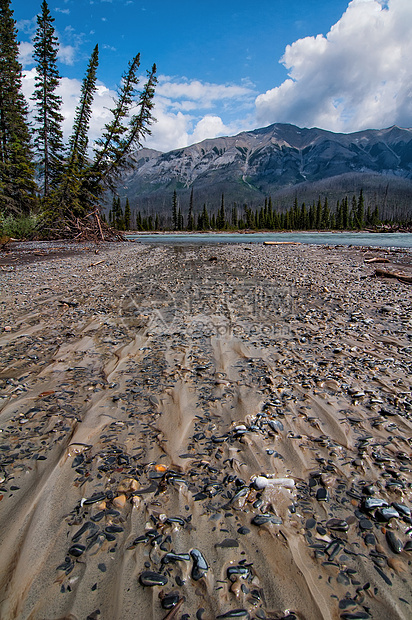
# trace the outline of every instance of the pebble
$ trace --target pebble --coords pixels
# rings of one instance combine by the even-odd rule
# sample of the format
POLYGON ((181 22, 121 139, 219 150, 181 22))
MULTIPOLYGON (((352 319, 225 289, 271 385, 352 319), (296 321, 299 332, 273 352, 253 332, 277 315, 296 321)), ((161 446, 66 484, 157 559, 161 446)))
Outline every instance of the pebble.
POLYGON ((202 578, 208 570, 208 565, 206 560, 200 551, 196 549, 192 549, 190 552, 190 556, 191 556, 193 560, 193 564, 191 574, 192 578, 196 581, 202 578))
POLYGON ((373 523, 369 519, 363 518, 359 521, 359 526, 362 531, 372 530, 373 528, 373 523))
POLYGON ((119 509, 123 509, 126 503, 127 497, 126 499, 126 495, 122 493, 118 496, 114 498, 112 502, 114 507, 119 509))
POLYGON ((344 519, 332 518, 327 521, 326 526, 328 528, 332 530, 341 531, 345 532, 349 529, 349 525, 348 524, 344 519))
POLYGON ((250 620, 250 616, 246 609, 237 609, 235 610, 229 611, 223 614, 216 616, 216 620, 221 619, 242 618, 246 618, 246 620, 250 620))
POLYGON ((386 522, 393 518, 397 518, 400 516, 398 512, 395 508, 389 506, 387 507, 378 508, 375 513, 375 517, 377 520, 386 522))
POLYGON ((70 547, 68 551, 70 555, 75 556, 73 557, 78 557, 82 555, 86 549, 86 548, 84 545, 76 544, 70 547))
POLYGON ((229 580, 234 581, 239 577, 243 578, 244 579, 248 578, 250 576, 250 572, 249 567, 242 565, 235 565, 237 566, 232 566, 228 567, 227 572, 227 576, 229 580))
POLYGON ((328 493, 327 489, 320 487, 322 488, 317 489, 316 496, 317 501, 328 501, 328 493))
POLYGON ((265 524, 270 523, 277 525, 281 525, 283 520, 279 517, 272 514, 259 514, 261 515, 257 515, 252 518, 251 523, 254 525, 260 526, 265 524))
POLYGON ((387 531, 386 534, 386 539, 388 544, 390 548, 394 553, 399 554, 401 553, 403 548, 403 544, 401 540, 395 536, 395 534, 391 531, 387 531))
POLYGON ((165 576, 155 572, 151 571, 145 571, 140 575, 139 580, 142 585, 151 587, 156 586, 165 586, 168 582, 168 578, 165 576))
POLYGON ((172 609, 179 603, 180 597, 178 593, 173 592, 168 594, 164 595, 161 600, 161 604, 162 608, 168 610, 172 609))
POLYGON ((250 533, 250 529, 245 526, 242 526, 238 528, 237 532, 242 535, 246 535, 250 533))
POLYGON ((295 480, 288 478, 280 478, 272 477, 258 476, 254 478, 252 483, 254 488, 258 490, 266 488, 268 486, 281 486, 285 488, 293 489, 295 486, 295 480))

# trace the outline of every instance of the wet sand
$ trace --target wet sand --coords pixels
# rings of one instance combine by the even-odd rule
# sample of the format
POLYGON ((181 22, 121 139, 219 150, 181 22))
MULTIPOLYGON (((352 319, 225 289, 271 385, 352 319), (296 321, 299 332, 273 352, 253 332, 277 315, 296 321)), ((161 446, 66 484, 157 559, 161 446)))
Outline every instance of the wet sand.
POLYGON ((407 619, 412 616, 412 439, 411 361, 412 357, 412 286, 396 280, 372 277, 376 266, 364 259, 386 257, 392 266, 411 272, 411 252, 340 247, 229 245, 168 247, 129 243, 65 249, 45 257, 27 248, 27 261, 10 254, 1 266, 0 385, 0 618, 5 619, 160 619, 205 620, 223 618, 311 620, 364 618, 407 619))

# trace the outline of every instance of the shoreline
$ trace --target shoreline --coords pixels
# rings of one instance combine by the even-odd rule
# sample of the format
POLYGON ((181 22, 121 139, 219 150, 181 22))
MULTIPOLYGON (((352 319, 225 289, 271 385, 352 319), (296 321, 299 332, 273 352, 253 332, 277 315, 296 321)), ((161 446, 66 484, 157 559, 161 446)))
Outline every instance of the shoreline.
MULTIPOLYGON (((364 258, 382 257, 382 250, 356 247, 232 245, 175 246, 123 243, 79 244, 48 242, 50 251, 1 268, 2 302, 0 386, 0 543, 2 547, 0 614, 5 620, 32 618, 125 618, 136 614, 155 620, 186 615, 212 620, 216 617, 326 619, 343 617, 408 619, 412 602, 411 557, 412 509, 411 287, 397 280, 373 277, 375 266, 364 258)), ((391 267, 412 272, 412 251, 384 249, 391 267)))

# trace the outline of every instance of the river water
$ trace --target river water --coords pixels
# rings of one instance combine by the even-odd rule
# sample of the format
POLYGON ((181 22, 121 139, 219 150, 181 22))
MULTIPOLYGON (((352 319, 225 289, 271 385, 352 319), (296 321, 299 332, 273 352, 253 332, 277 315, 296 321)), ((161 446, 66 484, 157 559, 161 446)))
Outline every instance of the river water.
POLYGON ((265 241, 288 242, 297 242, 316 245, 333 245, 383 247, 412 248, 412 233, 379 233, 357 232, 298 232, 284 233, 279 233, 159 233, 138 233, 127 235, 129 239, 145 243, 153 243, 173 245, 178 244, 198 244, 235 243, 261 243, 265 241))

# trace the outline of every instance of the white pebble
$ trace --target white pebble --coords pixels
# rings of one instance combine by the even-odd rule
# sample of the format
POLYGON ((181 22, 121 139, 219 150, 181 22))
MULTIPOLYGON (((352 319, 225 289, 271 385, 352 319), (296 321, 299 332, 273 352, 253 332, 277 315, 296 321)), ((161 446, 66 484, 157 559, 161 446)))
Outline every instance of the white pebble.
POLYGON ((273 478, 261 476, 257 476, 253 481, 253 484, 256 489, 262 489, 268 486, 281 486, 287 488, 294 488, 295 484, 294 479, 284 478, 273 478))

